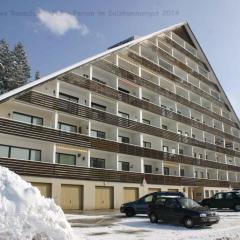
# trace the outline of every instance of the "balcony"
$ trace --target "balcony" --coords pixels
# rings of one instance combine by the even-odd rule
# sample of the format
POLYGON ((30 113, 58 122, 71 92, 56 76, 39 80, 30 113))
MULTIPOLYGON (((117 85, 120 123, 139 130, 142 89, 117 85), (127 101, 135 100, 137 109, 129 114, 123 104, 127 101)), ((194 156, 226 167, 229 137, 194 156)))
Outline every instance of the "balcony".
POLYGON ((148 80, 149 81, 157 85, 159 85, 159 76, 156 75, 144 69, 141 69, 141 77, 148 80))
POLYGON ((119 154, 118 159, 118 169, 119 171, 136 172, 140 173, 142 172, 140 158, 138 157, 131 156, 119 154))
POLYGON ((145 124, 153 126, 160 128, 160 119, 159 115, 155 114, 152 113, 144 110, 142 110, 142 123, 145 124))
POLYGON ((176 94, 188 100, 189 99, 188 92, 189 91, 184 90, 184 89, 177 86, 176 87, 176 94))
POLYGON ((203 143, 204 139, 204 135, 203 137, 204 132, 195 128, 192 128, 192 138, 199 140, 197 141, 202 141, 203 143))
POLYGON ((179 103, 176 104, 177 109, 177 113, 189 118, 190 118, 190 109, 187 107, 179 103))
POLYGON ((219 170, 218 173, 218 180, 225 181, 227 181, 228 180, 228 176, 227 171, 223 171, 219 170))
POLYGON ((124 59, 119 57, 118 64, 118 66, 136 75, 139 75, 139 70, 138 66, 131 63, 132 62, 127 61, 124 59))
POLYGON ((184 136, 189 137, 191 137, 191 127, 188 126, 180 123, 178 123, 177 126, 177 133, 184 136))
POLYGON ((147 173, 151 173, 156 174, 163 175, 163 162, 161 161, 156 160, 147 158, 144 158, 144 163, 145 169, 144 169, 145 171, 143 172, 147 173))
POLYGON ((177 154, 178 152, 178 144, 175 142, 164 139, 162 139, 162 150, 163 152, 167 152, 173 154, 177 154))
POLYGON ((161 87, 171 92, 175 93, 175 90, 174 83, 173 83, 166 79, 162 77, 160 79, 160 87, 161 87))
POLYGON ((179 165, 174 164, 166 162, 164 162, 163 165, 164 171, 164 175, 169 176, 180 176, 179 167, 179 165))
POLYGON ((161 125, 162 123, 161 127, 162 129, 167 130, 172 132, 177 133, 177 126, 176 121, 171 120, 164 117, 161 117, 161 125))
POLYGON ((225 164, 226 163, 226 159, 224 154, 218 153, 216 153, 216 158, 217 162, 225 164))
POLYGON ((161 95, 160 104, 161 102, 161 107, 167 109, 171 111, 176 112, 175 102, 166 98, 162 96, 161 95))
POLYGON ((140 133, 135 132, 128 130, 120 128, 119 127, 118 134, 118 142, 127 143, 125 144, 130 144, 138 146, 141 146, 140 137, 140 133))
POLYGON ((193 147, 193 156, 194 158, 203 159, 205 158, 205 154, 204 149, 199 148, 197 147, 193 147))
POLYGON ((142 100, 147 101, 154 104, 159 106, 160 102, 159 101, 159 95, 153 92, 148 90, 149 89, 143 88, 142 89, 142 100))
POLYGON ((137 110, 137 108, 121 102, 119 102, 118 105, 118 116, 129 119, 140 122, 140 112, 138 108, 137 110))
POLYGON ((161 143, 161 139, 157 138, 159 137, 150 136, 152 135, 142 134, 142 138, 143 140, 141 146, 145 147, 146 148, 156 149, 156 150, 160 151, 162 148, 161 143))
POLYGON ((140 97, 139 92, 139 86, 135 84, 123 79, 119 79, 118 86, 118 90, 121 92, 134 96, 139 98, 140 97))

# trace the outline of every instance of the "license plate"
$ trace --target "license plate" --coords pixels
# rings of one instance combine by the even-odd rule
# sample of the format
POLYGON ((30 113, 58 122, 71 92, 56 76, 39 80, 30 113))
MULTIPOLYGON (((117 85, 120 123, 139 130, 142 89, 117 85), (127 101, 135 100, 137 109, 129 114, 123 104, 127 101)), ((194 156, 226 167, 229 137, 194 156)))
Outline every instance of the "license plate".
POLYGON ((214 222, 218 219, 216 218, 210 218, 209 220, 210 222, 214 222))

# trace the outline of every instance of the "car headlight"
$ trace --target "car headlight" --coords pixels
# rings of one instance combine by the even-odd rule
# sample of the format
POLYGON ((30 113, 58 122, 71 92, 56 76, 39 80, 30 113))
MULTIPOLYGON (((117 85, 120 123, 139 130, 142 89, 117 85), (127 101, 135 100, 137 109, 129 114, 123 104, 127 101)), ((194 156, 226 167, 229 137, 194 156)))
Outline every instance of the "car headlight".
POLYGON ((200 217, 205 218, 203 217, 207 217, 207 214, 203 213, 202 214, 201 212, 200 217))

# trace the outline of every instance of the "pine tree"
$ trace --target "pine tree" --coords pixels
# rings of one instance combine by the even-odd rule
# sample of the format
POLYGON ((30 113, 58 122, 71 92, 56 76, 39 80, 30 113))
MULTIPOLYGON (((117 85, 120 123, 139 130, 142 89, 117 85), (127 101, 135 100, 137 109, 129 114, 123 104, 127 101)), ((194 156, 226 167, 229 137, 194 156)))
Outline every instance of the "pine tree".
POLYGON ((15 77, 14 69, 15 69, 14 61, 14 57, 12 52, 11 52, 7 43, 6 40, 2 39, 0 42, 0 85, 0 93, 3 93, 13 88, 10 86, 14 85, 15 77))
POLYGON ((21 86, 25 84, 29 81, 30 75, 30 65, 29 67, 23 44, 20 41, 15 47, 13 51, 14 57, 14 62, 16 62, 15 68, 16 66, 15 73, 15 87, 17 87, 21 86))
POLYGON ((40 71, 37 70, 35 73, 35 80, 40 79, 41 78, 40 71))

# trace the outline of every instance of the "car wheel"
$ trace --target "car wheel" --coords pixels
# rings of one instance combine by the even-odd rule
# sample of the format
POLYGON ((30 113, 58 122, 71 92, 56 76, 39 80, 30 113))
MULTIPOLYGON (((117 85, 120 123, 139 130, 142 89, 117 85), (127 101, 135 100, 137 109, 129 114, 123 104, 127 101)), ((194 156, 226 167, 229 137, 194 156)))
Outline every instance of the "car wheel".
POLYGON ((240 205, 235 205, 234 208, 235 211, 240 211, 240 205))
POLYGON ((125 212, 126 216, 129 217, 133 217, 135 214, 135 212, 133 208, 127 208, 125 212))
POLYGON ((185 217, 183 221, 184 226, 187 228, 192 228, 194 225, 193 219, 190 217, 185 217))
POLYGON ((150 222, 153 223, 157 223, 158 221, 158 219, 154 213, 150 213, 149 218, 150 218, 150 222))

